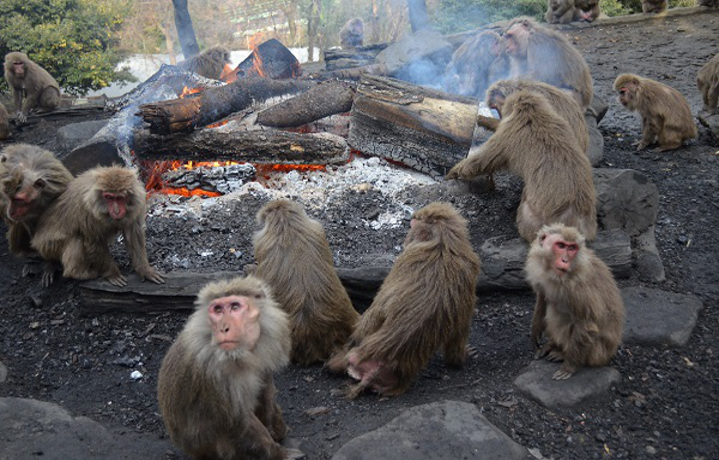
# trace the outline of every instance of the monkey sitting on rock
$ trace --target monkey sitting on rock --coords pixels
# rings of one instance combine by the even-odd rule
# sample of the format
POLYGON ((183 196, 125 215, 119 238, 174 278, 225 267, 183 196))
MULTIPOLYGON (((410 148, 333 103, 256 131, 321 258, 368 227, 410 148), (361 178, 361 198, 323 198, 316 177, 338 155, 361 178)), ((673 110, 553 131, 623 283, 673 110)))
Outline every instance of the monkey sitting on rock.
POLYGON ((13 95, 16 113, 16 120, 21 124, 26 122, 31 109, 37 108, 43 111, 52 111, 60 105, 61 99, 60 89, 56 80, 43 68, 31 60, 24 52, 11 52, 6 55, 4 66, 4 76, 13 95))

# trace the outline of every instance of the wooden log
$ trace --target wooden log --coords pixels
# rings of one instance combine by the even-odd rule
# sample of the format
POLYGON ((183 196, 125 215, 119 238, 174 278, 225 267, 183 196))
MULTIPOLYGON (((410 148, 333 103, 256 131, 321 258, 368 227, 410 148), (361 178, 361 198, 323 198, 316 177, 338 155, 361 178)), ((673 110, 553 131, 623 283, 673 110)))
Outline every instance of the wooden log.
POLYGON ((331 115, 350 111, 355 95, 355 84, 335 80, 324 82, 297 96, 268 108, 258 113, 256 121, 262 125, 280 128, 297 127, 325 117, 331 115))
MULTIPOLYGON (((352 123, 348 140, 350 147, 363 153, 402 163, 406 166, 437 178, 443 177, 456 163, 466 157, 473 139, 478 103, 476 99, 453 95, 388 78, 364 74, 360 81, 351 114, 352 123)), ((488 131, 480 136, 489 137, 488 131)))
POLYGON ((198 127, 206 126, 232 113, 248 107, 254 102, 285 94, 291 94, 307 90, 317 83, 306 81, 282 81, 256 77, 238 80, 231 84, 215 88, 210 88, 182 99, 175 99, 142 105, 138 113, 150 126, 150 131, 154 134, 168 134, 191 131, 198 127))
POLYGON ((214 129, 202 129, 187 135, 181 134, 163 136, 150 134, 146 132, 136 133, 134 147, 135 155, 144 160, 241 161, 255 163, 314 164, 341 164, 348 161, 349 153, 346 141, 341 137, 327 133, 305 134, 275 130, 237 131, 225 132, 214 129))
MULTIPOLYGON (((166 284, 160 285, 141 281, 136 274, 130 274, 126 287, 116 287, 102 279, 80 283, 80 310, 91 316, 110 312, 155 313, 179 310, 191 310, 197 292, 207 282, 243 274, 238 271, 201 274, 189 272, 172 272, 166 275, 166 284)), ((487 240, 480 250, 483 268, 477 283, 477 291, 508 290, 525 290, 530 288, 525 280, 523 269, 528 247, 525 241, 518 238, 509 239, 500 237, 487 240)), ((368 307, 391 268, 387 265, 355 268, 338 268, 337 272, 356 309, 362 312, 368 307)), ((607 232, 600 232, 592 246, 602 260, 608 264, 616 278, 627 278, 631 272, 632 260, 629 236, 618 229, 607 232)))

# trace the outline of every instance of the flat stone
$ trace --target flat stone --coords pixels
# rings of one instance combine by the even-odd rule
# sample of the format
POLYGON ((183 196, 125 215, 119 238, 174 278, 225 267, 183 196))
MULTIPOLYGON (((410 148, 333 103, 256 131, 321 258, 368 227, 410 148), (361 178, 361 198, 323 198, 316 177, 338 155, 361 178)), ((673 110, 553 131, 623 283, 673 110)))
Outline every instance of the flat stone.
POLYGON ((638 236, 655 224, 658 212, 659 197, 656 185, 644 175, 636 170, 622 169, 597 168, 593 171, 597 198, 597 215, 602 227, 606 229, 621 229, 631 236, 638 236))
POLYGON ((621 290, 626 312, 626 319, 623 339, 625 343, 632 344, 660 345, 679 346, 686 344, 696 323, 699 312, 703 306, 701 301, 697 297, 641 287, 632 287, 621 290))
POLYGON ((618 371, 608 366, 596 368, 583 367, 567 380, 553 380, 552 375, 561 367, 561 363, 552 363, 545 360, 533 360, 514 381, 514 385, 524 394, 548 408, 572 407, 588 399, 604 394, 614 385, 621 382, 621 376, 618 371))
POLYGON ((488 421, 473 404, 455 401, 444 401, 414 407, 405 411, 383 427, 349 441, 331 458, 335 460, 390 459, 413 460, 452 460, 463 459, 506 460, 531 458, 529 452, 488 421))
POLYGON ((604 141, 602 133, 598 130, 596 119, 590 115, 585 115, 585 119, 587 124, 589 135, 589 144, 587 154, 592 166, 597 166, 603 158, 604 148, 604 141))
POLYGON ((70 124, 62 127, 57 131, 57 140, 59 148, 63 151, 69 152, 76 147, 92 138, 95 134, 107 124, 109 120, 95 120, 91 121, 88 121, 70 124))
POLYGON ((0 398, 0 460, 40 458, 47 460, 88 459, 108 459, 165 458, 165 453, 171 448, 168 442, 132 433, 116 438, 100 424, 86 417, 74 417, 66 410, 55 404, 31 399, 13 398, 0 398))
POLYGON ((0 383, 2 383, 6 381, 8 374, 8 370, 7 366, 4 365, 4 363, 0 362, 0 383))

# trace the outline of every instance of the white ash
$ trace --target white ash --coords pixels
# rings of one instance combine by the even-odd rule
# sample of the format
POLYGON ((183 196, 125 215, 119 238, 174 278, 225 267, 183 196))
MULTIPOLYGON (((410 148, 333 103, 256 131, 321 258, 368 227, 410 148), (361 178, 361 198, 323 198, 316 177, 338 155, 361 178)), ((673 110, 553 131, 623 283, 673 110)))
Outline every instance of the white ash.
MULTIPOLYGON (((435 184, 435 180, 423 174, 404 168, 392 165, 379 157, 356 158, 348 164, 337 167, 328 167, 326 171, 272 173, 268 181, 260 182, 249 182, 241 186, 237 191, 215 198, 191 197, 185 203, 186 211, 201 216, 211 213, 213 209, 224 206, 226 202, 239 200, 248 195, 265 197, 269 199, 287 198, 300 202, 308 209, 322 210, 327 209, 331 201, 339 198, 345 192, 349 190, 360 192, 376 191, 382 194, 392 203, 391 210, 378 214, 375 218, 366 221, 366 225, 376 230, 385 227, 396 227, 406 224, 406 219, 413 212, 411 208, 394 199, 407 187, 435 184)), ((178 205, 179 197, 166 197, 172 204, 164 209, 175 213, 182 213, 178 205)), ((163 212, 156 207, 156 212, 163 212)))

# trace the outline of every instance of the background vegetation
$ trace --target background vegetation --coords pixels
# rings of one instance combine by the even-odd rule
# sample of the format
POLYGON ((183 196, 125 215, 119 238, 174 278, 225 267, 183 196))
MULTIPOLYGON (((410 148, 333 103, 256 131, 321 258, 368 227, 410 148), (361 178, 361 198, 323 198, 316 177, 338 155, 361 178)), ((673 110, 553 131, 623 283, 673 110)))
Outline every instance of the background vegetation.
MULTIPOLYGON (((112 81, 125 81, 131 78, 128 74, 116 70, 118 63, 129 54, 168 53, 172 63, 180 49, 176 34, 171 0, 1 0, 0 5, 0 56, 15 50, 23 51, 54 75, 66 93, 80 94, 106 86, 112 81)), ((248 49, 270 38, 277 38, 289 47, 307 46, 322 50, 339 44, 338 32, 348 19, 359 16, 365 23, 365 43, 394 42, 410 29, 405 0, 189 0, 189 7, 200 49, 220 43, 232 49, 248 49)), ((546 8, 547 0, 426 0, 429 15, 434 26, 443 33, 450 34, 473 29, 489 23, 525 14, 541 20, 546 8)), ((602 9, 609 17, 641 11, 641 0, 601 0, 602 9)), ((696 0, 669 0, 670 7, 693 6, 696 0)))

